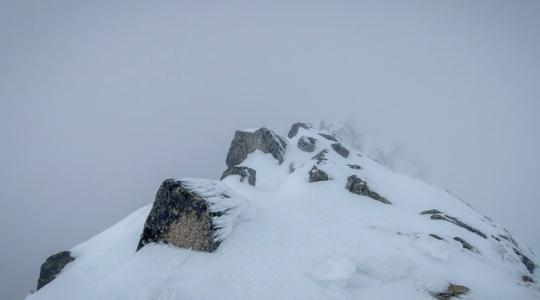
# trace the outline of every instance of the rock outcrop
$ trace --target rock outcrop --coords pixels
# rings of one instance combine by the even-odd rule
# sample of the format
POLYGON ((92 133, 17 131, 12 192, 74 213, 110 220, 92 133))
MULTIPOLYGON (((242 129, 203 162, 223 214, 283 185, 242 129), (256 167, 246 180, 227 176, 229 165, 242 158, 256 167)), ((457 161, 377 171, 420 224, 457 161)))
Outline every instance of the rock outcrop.
POLYGON ((312 159, 316 160, 317 164, 319 164, 323 163, 327 160, 326 155, 328 154, 328 150, 326 149, 324 149, 317 153, 312 159))
POLYGON ((297 122, 299 123, 294 123, 291 127, 288 133, 288 138, 292 138, 297 135, 299 128, 309 129, 311 127, 309 124, 303 123, 297 122))
POLYGON ((458 237, 454 237, 453 240, 457 241, 461 244, 463 248, 472 252, 479 253, 479 251, 473 246, 468 242, 466 241, 462 238, 458 237))
POLYGON ((199 196, 191 191, 179 181, 168 179, 163 182, 158 191, 150 213, 146 221, 137 249, 138 251, 148 243, 159 242, 170 244, 178 247, 190 249, 197 251, 212 252, 219 246, 219 242, 214 240, 214 228, 212 222, 212 213, 207 202, 199 196))
POLYGON ((331 145, 334 150, 335 151, 340 155, 345 158, 347 158, 349 154, 350 153, 348 149, 347 149, 340 143, 334 143, 331 145))
POLYGON ((228 176, 235 175, 239 175, 240 177, 240 181, 243 182, 247 181, 250 185, 255 186, 256 184, 256 171, 253 169, 248 167, 242 166, 233 166, 235 167, 231 167, 224 171, 220 179, 221 180, 228 176))
POLYGON ((386 204, 391 204, 391 202, 386 199, 370 189, 365 181, 364 181, 355 175, 350 175, 352 176, 349 176, 347 181, 346 188, 352 193, 365 196, 386 204))
POLYGON ((40 269, 40 273, 37 286, 37 290, 41 289, 41 288, 49 283, 55 279, 58 274, 63 270, 66 265, 75 260, 76 259, 70 255, 72 254, 68 251, 63 251, 50 256, 46 260, 42 265, 40 269))
POLYGON ((436 293, 432 293, 433 297, 434 297, 439 300, 448 300, 454 297, 458 297, 466 294, 469 292, 469 288, 465 287, 465 286, 453 284, 449 284, 449 285, 446 290, 446 291, 436 293))
POLYGON ((311 137, 302 136, 298 141, 298 145, 297 143, 299 149, 305 152, 313 152, 315 149, 316 139, 311 137))
POLYGON ((427 210, 420 213, 422 215, 431 215, 430 219, 435 220, 442 220, 446 221, 463 228, 480 236, 485 239, 487 238, 487 235, 482 232, 479 230, 463 222, 457 218, 450 216, 439 211, 435 209, 430 209, 432 210, 427 210))
POLYGON ((319 133, 319 135, 331 141, 338 142, 337 138, 335 136, 328 134, 323 133, 319 133))
POLYGON ((226 163, 229 168, 238 165, 247 158, 248 154, 256 150, 266 153, 270 153, 273 157, 281 163, 283 162, 283 155, 287 145, 284 139, 267 128, 261 128, 252 132, 242 131, 236 131, 228 152, 226 160, 226 163))
POLYGON ((311 170, 309 172, 309 182, 314 182, 325 181, 329 180, 329 177, 326 172, 325 172, 316 166, 313 166, 311 170))

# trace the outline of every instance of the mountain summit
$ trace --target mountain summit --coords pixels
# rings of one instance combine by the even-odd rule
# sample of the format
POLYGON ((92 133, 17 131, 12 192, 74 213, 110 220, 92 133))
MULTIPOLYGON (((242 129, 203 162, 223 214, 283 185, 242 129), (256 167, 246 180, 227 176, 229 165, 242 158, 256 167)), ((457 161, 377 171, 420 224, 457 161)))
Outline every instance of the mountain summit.
POLYGON ((123 220, 83 244, 49 257, 42 266, 37 291, 28 296, 28 300, 51 299, 377 299, 540 299, 536 258, 532 251, 512 237, 510 233, 450 193, 414 178, 394 172, 329 131, 303 123, 295 123, 284 137, 267 128, 241 130, 236 132, 230 146, 221 180, 184 178, 165 180, 159 188, 154 202, 136 211, 123 220))

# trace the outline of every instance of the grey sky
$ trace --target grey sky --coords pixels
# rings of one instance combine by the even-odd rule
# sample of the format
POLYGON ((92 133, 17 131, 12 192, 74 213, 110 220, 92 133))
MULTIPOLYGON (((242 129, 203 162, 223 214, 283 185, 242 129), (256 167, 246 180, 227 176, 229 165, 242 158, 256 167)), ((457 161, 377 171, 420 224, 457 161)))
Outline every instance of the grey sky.
POLYGON ((536 1, 308 1, 287 1, 270 4, 257 1, 214 2, 188 1, 25 1, 0 1, 0 241, 0 299, 21 299, 27 291, 34 288, 40 264, 49 255, 84 241, 146 203, 151 202, 162 179, 169 177, 217 177, 224 168, 225 153, 235 128, 268 126, 283 133, 292 121, 340 120, 349 117, 357 118, 366 130, 395 140, 421 163, 430 182, 447 188, 507 228, 520 240, 540 252, 537 217, 539 211, 540 145, 540 2, 536 1))

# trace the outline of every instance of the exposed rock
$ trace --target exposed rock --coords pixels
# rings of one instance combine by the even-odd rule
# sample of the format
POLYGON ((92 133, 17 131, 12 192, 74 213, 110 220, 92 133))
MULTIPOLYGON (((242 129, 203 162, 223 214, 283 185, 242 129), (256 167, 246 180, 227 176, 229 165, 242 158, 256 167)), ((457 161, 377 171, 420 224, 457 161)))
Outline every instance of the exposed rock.
POLYGON ((253 169, 248 167, 242 166, 233 166, 235 167, 231 167, 224 171, 220 179, 221 180, 222 180, 226 177, 232 175, 239 175, 240 177, 240 181, 244 183, 247 178, 248 183, 253 186, 255 186, 256 182, 256 171, 253 169))
POLYGON ((137 251, 149 243, 160 242, 171 244, 178 247, 199 251, 212 252, 219 246, 219 242, 214 240, 214 229, 210 210, 206 201, 191 191, 180 182, 172 179, 168 179, 163 182, 158 191, 151 211, 145 223, 143 231, 137 249, 137 251))
POLYGON ((530 276, 526 275, 522 276, 522 281, 526 283, 534 283, 534 281, 530 276))
POLYGON ((316 139, 311 137, 302 136, 298 141, 298 148, 303 151, 306 152, 312 152, 316 149, 315 148, 316 139))
POLYGON ((350 164, 346 165, 348 166, 352 169, 356 169, 358 170, 362 169, 361 166, 354 164, 350 164))
POLYGON ((370 189, 365 181, 364 181, 355 175, 352 175, 348 177, 348 182, 347 180, 346 188, 352 193, 369 197, 373 199, 381 202, 385 204, 391 204, 391 202, 386 199, 370 189))
POLYGON ((329 140, 336 142, 338 142, 337 138, 332 135, 327 134, 323 133, 319 133, 319 135, 329 140))
POLYGON ((253 132, 236 131, 228 152, 226 160, 227 167, 232 167, 238 165, 247 158, 248 154, 256 150, 259 150, 265 153, 269 153, 282 164, 283 160, 283 156, 286 146, 285 140, 267 128, 261 128, 253 132))
POLYGON ((429 214, 431 214, 431 219, 434 220, 442 220, 447 221, 453 224, 461 227, 482 237, 486 239, 487 239, 487 235, 475 228, 465 223, 454 217, 444 214, 441 212, 437 210, 427 210, 429 211, 425 211, 421 212, 422 215, 429 214))
POLYGON ((440 300, 448 300, 452 298, 453 297, 458 297, 466 294, 470 291, 467 287, 460 285, 453 284, 449 284, 446 291, 442 292, 434 293, 432 293, 432 296, 440 300))
POLYGON ((61 272, 66 265, 75 260, 76 259, 70 255, 72 254, 68 251, 63 251, 56 254, 49 256, 46 260, 42 265, 40 269, 40 275, 38 280, 37 289, 38 290, 49 283, 55 279, 57 275, 61 272))
POLYGON ((461 243, 463 248, 470 251, 477 253, 479 253, 479 251, 469 243, 463 239, 459 237, 454 237, 453 239, 461 243))
POLYGON ((293 162, 292 161, 289 165, 289 174, 293 173, 296 169, 295 167, 295 163, 293 162))
POLYGON ((519 256, 523 264, 531 274, 533 274, 536 267, 535 263, 528 257, 522 253, 519 249, 513 248, 514 252, 519 256))
POLYGON ((350 153, 348 149, 347 149, 340 143, 335 143, 331 145, 334 150, 343 157, 346 158, 348 157, 349 153, 350 153))
POLYGON ((442 213, 438 210, 434 209, 430 209, 430 210, 423 211, 419 214, 423 215, 430 214, 428 215, 435 214, 440 214, 442 213))
POLYGON ((431 237, 436 239, 439 240, 445 240, 443 238, 435 234, 429 234, 430 237, 431 235, 431 237))
POLYGON ((328 150, 327 149, 323 149, 312 158, 316 160, 317 164, 320 164, 326 161, 327 160, 326 156, 328 152, 328 150))
POLYGON ((291 138, 297 135, 299 128, 309 129, 311 126, 305 123, 303 123, 297 122, 299 123, 294 123, 291 127, 288 133, 288 138, 291 138))
POLYGON ((309 182, 312 182, 325 181, 329 180, 329 176, 322 170, 320 169, 315 166, 313 166, 309 173, 309 182))

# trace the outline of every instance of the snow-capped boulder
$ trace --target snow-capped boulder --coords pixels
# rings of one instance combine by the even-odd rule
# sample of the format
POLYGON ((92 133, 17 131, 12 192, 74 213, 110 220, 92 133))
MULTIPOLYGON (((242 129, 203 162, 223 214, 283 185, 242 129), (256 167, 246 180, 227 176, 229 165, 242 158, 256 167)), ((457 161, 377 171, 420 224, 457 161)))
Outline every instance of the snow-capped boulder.
POLYGON ((221 180, 222 180, 228 176, 235 175, 241 176, 240 177, 240 181, 243 182, 247 181, 250 185, 255 186, 256 184, 256 171, 253 169, 248 167, 242 166, 233 166, 235 167, 231 167, 224 171, 220 179, 221 180))
POLYGON ((264 127, 253 131, 236 131, 228 152, 226 160, 227 167, 232 167, 238 165, 247 158, 248 154, 256 150, 260 150, 264 153, 269 153, 277 160, 281 163, 283 162, 283 155, 287 145, 284 139, 270 130, 264 127))
POLYGON ((189 180, 179 181, 168 179, 163 182, 158 191, 154 202, 145 224, 137 249, 138 251, 148 243, 167 243, 177 247, 191 249, 196 251, 211 252, 217 249, 220 243, 230 231, 238 216, 239 202, 232 197, 218 182, 206 180, 189 180))
POLYGON ((311 137, 310 137, 303 136, 298 139, 298 143, 297 144, 299 149, 305 152, 313 152, 315 149, 316 139, 311 137))
POLYGON ((54 280, 59 273, 63 270, 66 265, 75 260, 76 259, 70 255, 72 254, 68 251, 62 251, 48 257, 42 265, 40 269, 40 273, 37 285, 37 290, 41 289, 41 288, 49 283, 54 280))
POLYGON ((296 136, 300 128, 308 129, 312 127, 309 124, 297 122, 292 125, 288 133, 288 138, 292 138, 296 136))

